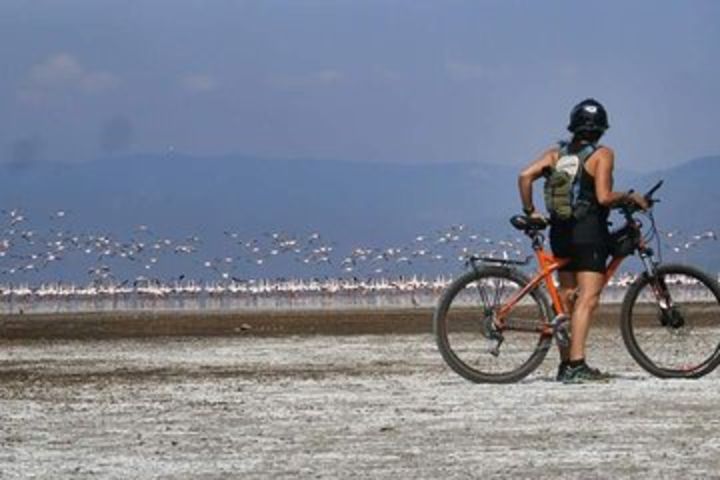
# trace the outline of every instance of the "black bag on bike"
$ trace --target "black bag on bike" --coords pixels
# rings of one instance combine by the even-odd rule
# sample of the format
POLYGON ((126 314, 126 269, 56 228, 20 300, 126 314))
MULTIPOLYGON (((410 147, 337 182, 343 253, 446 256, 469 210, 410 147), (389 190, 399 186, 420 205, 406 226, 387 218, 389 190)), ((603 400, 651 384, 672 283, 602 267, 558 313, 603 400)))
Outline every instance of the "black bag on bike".
POLYGON ((614 231, 610 232, 609 243, 609 250, 612 256, 617 257, 625 257, 633 254, 640 243, 640 230, 630 225, 627 225, 614 231))

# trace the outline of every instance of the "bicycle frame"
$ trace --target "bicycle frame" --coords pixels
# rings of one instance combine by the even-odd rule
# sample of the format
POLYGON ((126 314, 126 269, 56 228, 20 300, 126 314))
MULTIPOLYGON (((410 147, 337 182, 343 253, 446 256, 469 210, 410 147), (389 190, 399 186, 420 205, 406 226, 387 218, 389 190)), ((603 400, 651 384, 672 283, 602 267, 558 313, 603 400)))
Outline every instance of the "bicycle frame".
MULTIPOLYGON (((566 310, 552 276, 554 272, 571 262, 569 258, 557 258, 545 251, 540 242, 534 242, 533 247, 539 268, 538 272, 530 281, 526 286, 512 296, 499 310, 496 317, 498 322, 502 325, 506 316, 517 304, 525 295, 537 287, 540 282, 544 281, 552 302, 553 308, 556 316, 562 315, 566 315, 566 310)), ((607 267, 604 282, 605 287, 619 267, 625 257, 613 257, 607 267)), ((552 328, 550 324, 543 325, 543 333, 552 334, 552 328)))

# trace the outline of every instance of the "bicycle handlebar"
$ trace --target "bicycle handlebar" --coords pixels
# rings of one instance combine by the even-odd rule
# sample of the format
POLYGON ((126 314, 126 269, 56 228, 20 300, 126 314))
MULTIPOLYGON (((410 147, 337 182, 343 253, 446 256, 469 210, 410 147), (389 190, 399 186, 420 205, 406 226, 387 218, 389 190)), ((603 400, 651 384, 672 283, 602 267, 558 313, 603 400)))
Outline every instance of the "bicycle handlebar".
MULTIPOLYGON (((621 210, 626 217, 629 217, 633 214, 640 210, 639 206, 633 202, 624 202, 612 208, 621 210)), ((663 185, 664 181, 665 180, 660 180, 647 192, 643 196, 649 204, 649 209, 656 203, 660 200, 651 196, 663 185)), ((631 190, 627 193, 633 193, 635 190, 631 190)))

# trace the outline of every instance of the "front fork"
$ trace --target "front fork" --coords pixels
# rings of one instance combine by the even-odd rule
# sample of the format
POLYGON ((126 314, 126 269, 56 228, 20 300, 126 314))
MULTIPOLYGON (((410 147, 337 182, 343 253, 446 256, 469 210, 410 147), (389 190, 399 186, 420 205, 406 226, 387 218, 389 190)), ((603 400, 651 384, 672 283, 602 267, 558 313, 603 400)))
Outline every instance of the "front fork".
POLYGON ((641 252, 640 257, 645 268, 645 272, 660 310, 659 320, 662 326, 677 329, 683 326, 685 322, 683 317, 679 310, 675 307, 665 281, 665 279, 657 274, 657 263, 654 258, 651 252, 641 252))
POLYGON ((661 309, 666 309, 671 307, 671 300, 663 279, 659 278, 657 275, 657 263, 654 258, 651 251, 649 252, 641 252, 639 255, 645 269, 645 275, 648 279, 654 295, 661 309))

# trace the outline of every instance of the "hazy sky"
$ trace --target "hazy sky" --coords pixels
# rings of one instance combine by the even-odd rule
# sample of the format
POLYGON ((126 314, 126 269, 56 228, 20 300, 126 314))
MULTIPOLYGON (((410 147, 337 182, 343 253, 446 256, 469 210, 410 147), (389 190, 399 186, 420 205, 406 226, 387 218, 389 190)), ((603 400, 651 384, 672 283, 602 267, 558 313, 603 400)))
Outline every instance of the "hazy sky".
POLYGON ((234 153, 279 157, 310 157, 364 161, 421 162, 470 161, 524 164, 551 142, 564 136, 569 108, 584 97, 594 96, 607 105, 612 126, 605 141, 616 148, 619 164, 636 171, 665 167, 699 156, 720 154, 720 64, 720 1, 502 1, 342 0, 328 1, 134 0, 2 0, 0 7, 0 141, 2 162, 83 161, 111 153, 179 151, 200 155, 234 153))

